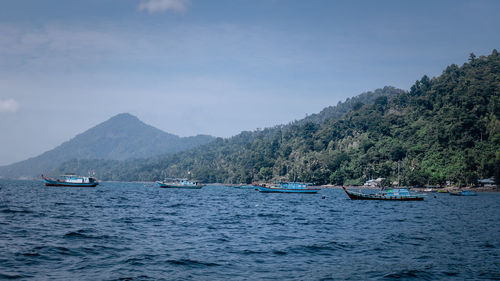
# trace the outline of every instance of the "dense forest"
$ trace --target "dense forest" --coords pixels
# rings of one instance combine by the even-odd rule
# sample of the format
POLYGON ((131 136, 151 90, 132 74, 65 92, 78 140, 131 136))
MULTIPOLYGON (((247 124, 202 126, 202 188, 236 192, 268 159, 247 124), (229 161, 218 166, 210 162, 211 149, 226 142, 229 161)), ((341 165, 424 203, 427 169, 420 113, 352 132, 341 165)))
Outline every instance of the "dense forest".
POLYGON ((412 86, 408 92, 389 87, 354 98, 299 121, 288 124, 251 132, 245 132, 228 139, 219 138, 208 144, 185 152, 142 160, 120 161, 75 160, 63 164, 57 172, 76 171, 83 173, 90 169, 96 170, 98 177, 105 180, 156 180, 165 177, 188 177, 207 182, 233 183, 258 181, 293 180, 319 184, 358 185, 371 178, 386 178, 386 183, 390 183, 400 178, 401 184, 416 186, 429 184, 437 185, 449 182, 459 185, 474 185, 479 178, 500 177, 500 57, 495 49, 491 55, 477 57, 471 53, 468 62, 460 67, 454 64, 447 67, 439 77, 430 78, 425 75, 412 86))

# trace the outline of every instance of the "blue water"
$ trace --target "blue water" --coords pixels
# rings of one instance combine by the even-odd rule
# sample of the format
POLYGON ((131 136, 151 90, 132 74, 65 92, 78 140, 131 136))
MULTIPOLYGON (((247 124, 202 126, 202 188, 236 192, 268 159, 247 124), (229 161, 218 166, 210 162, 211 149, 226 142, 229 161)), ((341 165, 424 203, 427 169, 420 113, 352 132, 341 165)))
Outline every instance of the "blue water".
POLYGON ((500 193, 482 193, 474 197, 457 197, 444 194, 429 195, 424 202, 350 201, 341 189, 323 189, 317 195, 301 194, 264 194, 251 190, 217 186, 207 186, 200 190, 160 189, 148 183, 103 183, 96 188, 46 187, 37 181, 12 181, 0 180, 0 278, 48 280, 256 280, 363 280, 367 279, 390 280, 433 280, 500 279, 500 193))

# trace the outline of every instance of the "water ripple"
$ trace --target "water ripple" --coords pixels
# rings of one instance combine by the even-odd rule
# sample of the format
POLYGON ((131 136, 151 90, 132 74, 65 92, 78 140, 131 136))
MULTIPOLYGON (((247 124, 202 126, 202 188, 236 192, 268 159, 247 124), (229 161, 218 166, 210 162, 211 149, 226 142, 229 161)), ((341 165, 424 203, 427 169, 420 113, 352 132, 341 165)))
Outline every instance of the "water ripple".
POLYGON ((279 194, 262 194, 250 189, 244 190, 218 186, 207 186, 200 190, 169 190, 150 187, 140 183, 103 183, 96 188, 47 188, 37 181, 16 181, 0 180, 0 279, 37 280, 301 280, 455 280, 500 279, 500 240, 496 238, 500 232, 500 193, 483 193, 471 200, 438 194, 421 202, 365 202, 348 200, 341 189, 323 189, 318 196, 283 196, 279 194))

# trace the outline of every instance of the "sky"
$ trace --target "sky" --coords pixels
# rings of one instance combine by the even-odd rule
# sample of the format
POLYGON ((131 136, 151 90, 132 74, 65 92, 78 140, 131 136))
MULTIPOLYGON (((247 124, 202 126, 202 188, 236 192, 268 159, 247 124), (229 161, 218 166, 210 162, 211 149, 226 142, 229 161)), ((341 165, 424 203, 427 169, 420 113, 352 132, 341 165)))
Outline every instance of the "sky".
POLYGON ((221 137, 230 137, 242 131, 289 123, 356 95, 389 85, 407 90, 424 75, 438 76, 447 65, 465 63, 471 51, 477 55, 487 55, 500 46, 500 0, 388 1, 272 0, 41 0, 1 0, 0 8, 0 166, 21 161, 51 149, 119 113, 128 112, 145 122, 167 132, 182 136, 205 134, 221 137))

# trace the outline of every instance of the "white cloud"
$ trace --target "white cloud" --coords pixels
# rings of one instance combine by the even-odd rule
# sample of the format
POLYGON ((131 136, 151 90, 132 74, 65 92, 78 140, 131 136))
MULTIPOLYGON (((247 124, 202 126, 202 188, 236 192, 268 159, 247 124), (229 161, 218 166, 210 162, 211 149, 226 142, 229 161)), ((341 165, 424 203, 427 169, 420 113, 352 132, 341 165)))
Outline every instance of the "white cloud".
POLYGON ((141 11, 145 10, 150 13, 155 13, 164 12, 168 10, 172 10, 175 11, 180 12, 185 10, 189 0, 142 0, 138 7, 138 10, 141 11))
POLYGON ((19 104, 13 99, 8 99, 2 100, 4 99, 0 99, 0 113, 12 113, 17 112, 17 111, 19 108, 19 104))

